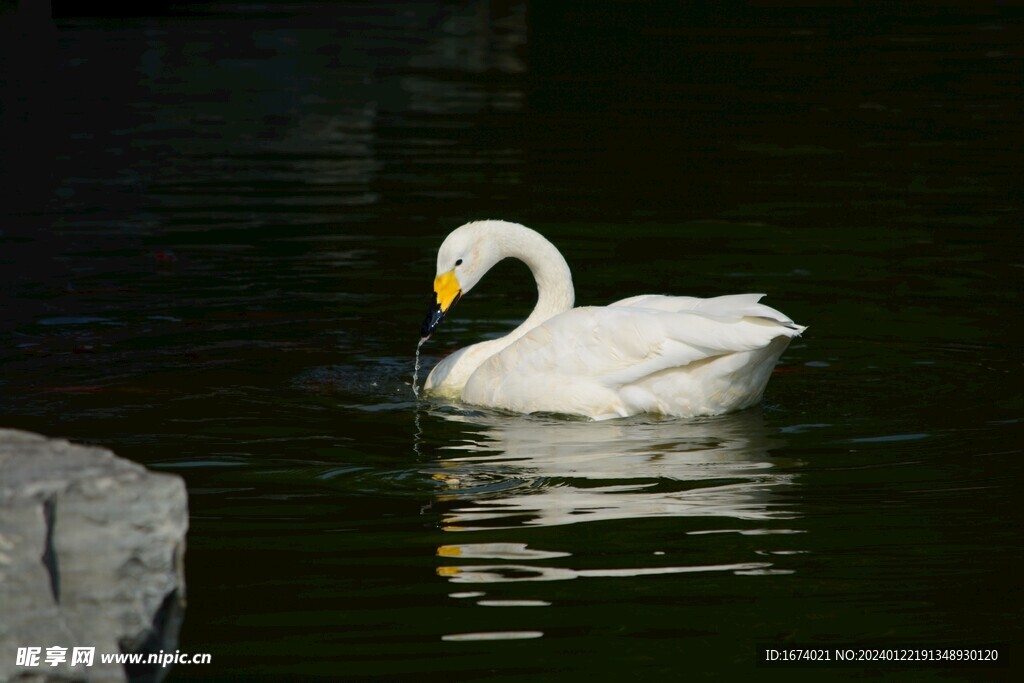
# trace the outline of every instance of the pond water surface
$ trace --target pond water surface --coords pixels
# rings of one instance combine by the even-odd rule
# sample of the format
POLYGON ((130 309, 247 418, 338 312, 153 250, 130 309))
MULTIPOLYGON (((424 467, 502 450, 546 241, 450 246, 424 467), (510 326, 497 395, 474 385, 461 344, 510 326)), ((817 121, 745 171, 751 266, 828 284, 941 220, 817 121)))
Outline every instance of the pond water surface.
MULTIPOLYGON (((708 13, 585 11, 583 4, 426 3, 372 5, 207 5, 158 17, 60 19, 31 25, 17 55, 32 54, 33 72, 4 50, 5 208, 0 233, 3 309, 0 331, 0 424, 100 445, 188 482, 191 509, 182 651, 212 653, 212 665, 174 668, 169 679, 553 680, 739 676, 820 678, 821 670, 757 668, 759 648, 806 643, 831 646, 1002 645, 1004 661, 1020 653, 1022 424, 1020 302, 1023 269, 1019 133, 1022 96, 1021 17, 1003 9, 897 15, 752 9, 736 4, 708 13), (705 296, 752 291, 810 329, 785 352, 760 408, 695 422, 642 417, 596 423, 553 416, 518 416, 413 396, 413 357, 442 238, 463 221, 491 217, 521 221, 550 237, 573 267, 578 304, 600 304, 642 292, 705 296)), ((507 331, 529 312, 534 291, 525 266, 503 262, 466 298, 424 348, 424 370, 454 348, 507 331)), ((883 674, 913 680, 985 680, 1007 669, 874 666, 828 668, 828 680, 883 674)))

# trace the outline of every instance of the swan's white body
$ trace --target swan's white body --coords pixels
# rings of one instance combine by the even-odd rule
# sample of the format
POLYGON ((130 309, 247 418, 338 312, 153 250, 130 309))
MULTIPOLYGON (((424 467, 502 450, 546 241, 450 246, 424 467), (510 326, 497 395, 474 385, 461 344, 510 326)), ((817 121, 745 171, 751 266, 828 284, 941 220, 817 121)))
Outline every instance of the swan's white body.
MULTIPOLYGON (((575 307, 570 270, 558 250, 539 234, 521 225, 499 221, 482 221, 464 225, 448 235, 439 252, 436 283, 452 275, 460 294, 471 289, 494 264, 506 257, 520 258, 530 267, 538 286, 538 303, 527 320, 505 337, 464 347, 438 363, 425 381, 426 391, 474 404, 525 413, 542 412, 573 414, 602 419, 649 413, 686 417, 720 414, 749 407, 760 400, 775 363, 791 339, 806 329, 776 310, 758 303, 762 294, 740 294, 707 299, 656 295, 633 296, 605 307, 575 307)), ((453 301, 445 304, 438 292, 442 316, 453 301)))

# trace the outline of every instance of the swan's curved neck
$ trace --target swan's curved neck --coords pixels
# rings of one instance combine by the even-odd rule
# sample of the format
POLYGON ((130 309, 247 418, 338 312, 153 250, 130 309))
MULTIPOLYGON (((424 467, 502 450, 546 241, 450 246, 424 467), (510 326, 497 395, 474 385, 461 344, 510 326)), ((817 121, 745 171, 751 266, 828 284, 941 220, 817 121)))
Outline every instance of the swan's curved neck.
POLYGON ((535 231, 517 224, 503 223, 499 236, 500 258, 511 257, 523 261, 530 269, 536 282, 538 291, 538 301, 530 316, 518 327, 502 340, 510 343, 541 323, 572 308, 574 304, 574 291, 570 269, 560 252, 547 240, 535 231))
MULTIPOLYGON (((480 342, 464 348, 449 356, 432 370, 426 382, 426 389, 432 391, 460 391, 480 365, 550 318, 572 309, 574 302, 574 292, 570 270, 565 260, 555 247, 537 232, 518 224, 501 221, 482 221, 468 224, 456 230, 465 230, 472 239, 471 244, 475 246, 474 255, 478 254, 480 267, 475 281, 467 282, 466 292, 494 265, 505 258, 515 258, 524 262, 532 272, 538 288, 538 300, 532 312, 526 320, 504 337, 480 342)), ((462 251, 461 247, 450 253, 439 253, 439 272, 462 251)))

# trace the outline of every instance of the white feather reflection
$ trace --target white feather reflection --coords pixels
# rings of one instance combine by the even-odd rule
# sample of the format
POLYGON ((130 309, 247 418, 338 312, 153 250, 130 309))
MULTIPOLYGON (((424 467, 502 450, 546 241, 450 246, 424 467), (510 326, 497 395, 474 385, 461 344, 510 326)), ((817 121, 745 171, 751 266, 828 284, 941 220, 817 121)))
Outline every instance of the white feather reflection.
POLYGON ((794 482, 790 475, 777 472, 769 451, 778 444, 767 436, 760 413, 756 411, 698 421, 635 419, 604 422, 571 421, 515 416, 445 415, 449 419, 481 425, 473 438, 445 449, 459 453, 441 462, 442 471, 433 476, 450 487, 442 500, 466 503, 451 508, 444 516, 445 529, 451 531, 562 525, 604 520, 668 517, 730 518, 749 521, 787 519, 797 516, 775 493, 794 482))
POLYGON ((438 575, 448 578, 452 583, 502 583, 532 581, 556 581, 581 578, 616 578, 711 572, 733 572, 739 574, 751 574, 755 571, 764 572, 773 565, 766 562, 753 562, 713 565, 648 567, 644 568, 580 569, 530 565, 474 565, 444 566, 437 569, 438 575))

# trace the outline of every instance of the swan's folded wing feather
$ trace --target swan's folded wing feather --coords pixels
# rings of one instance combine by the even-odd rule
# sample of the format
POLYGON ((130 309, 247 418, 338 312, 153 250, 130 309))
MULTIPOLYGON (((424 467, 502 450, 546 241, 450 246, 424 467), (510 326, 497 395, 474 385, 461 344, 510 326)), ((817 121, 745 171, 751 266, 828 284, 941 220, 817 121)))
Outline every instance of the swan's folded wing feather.
POLYGON ((491 359, 480 369, 495 379, 538 373, 590 379, 603 386, 612 387, 625 385, 662 370, 725 354, 765 347, 777 336, 795 336, 800 331, 780 321, 760 316, 734 315, 729 319, 695 310, 675 312, 650 308, 626 307, 620 302, 617 306, 574 309, 555 317, 535 328, 491 359))
POLYGON ((610 307, 640 308, 670 312, 684 312, 689 311, 724 320, 734 320, 745 317, 762 317, 793 327, 799 327, 792 320, 782 313, 759 302, 765 295, 761 293, 749 293, 706 298, 660 295, 639 295, 611 303, 610 307))
POLYGON ((778 336, 795 336, 801 331, 775 320, 760 316, 742 316, 729 319, 722 319, 695 311, 664 313, 654 316, 653 324, 640 332, 650 335, 648 354, 632 356, 631 362, 601 373, 601 381, 608 386, 623 386, 663 370, 680 367, 702 360, 766 347, 778 336), (660 343, 654 344, 660 338, 660 343))

